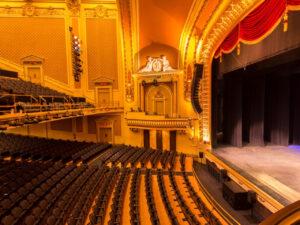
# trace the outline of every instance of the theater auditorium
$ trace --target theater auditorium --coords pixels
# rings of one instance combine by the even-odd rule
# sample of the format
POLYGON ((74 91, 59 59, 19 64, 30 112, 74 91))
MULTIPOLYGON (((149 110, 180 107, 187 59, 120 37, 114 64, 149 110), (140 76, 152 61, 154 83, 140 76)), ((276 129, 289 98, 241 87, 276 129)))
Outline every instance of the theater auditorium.
POLYGON ((300 225, 300 0, 0 0, 0 225, 300 225))

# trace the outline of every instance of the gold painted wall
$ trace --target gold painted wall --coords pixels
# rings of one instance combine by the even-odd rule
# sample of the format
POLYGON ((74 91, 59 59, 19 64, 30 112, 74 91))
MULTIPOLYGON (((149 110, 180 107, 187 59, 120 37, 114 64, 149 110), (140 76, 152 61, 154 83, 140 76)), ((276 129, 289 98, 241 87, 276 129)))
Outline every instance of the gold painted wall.
POLYGON ((86 18, 86 29, 87 51, 88 77, 89 89, 94 89, 93 80, 99 77, 105 77, 114 80, 113 84, 113 88, 118 88, 118 71, 117 48, 117 36, 116 19, 89 18, 86 18))
POLYGON ((30 55, 34 55, 42 58, 45 60, 43 65, 44 75, 51 77, 59 81, 66 83, 68 82, 67 69, 65 29, 65 22, 63 18, 36 18, 26 17, 18 18, 10 17, 8 18, 0 17, 0 56, 15 63, 20 64, 22 58, 30 55))

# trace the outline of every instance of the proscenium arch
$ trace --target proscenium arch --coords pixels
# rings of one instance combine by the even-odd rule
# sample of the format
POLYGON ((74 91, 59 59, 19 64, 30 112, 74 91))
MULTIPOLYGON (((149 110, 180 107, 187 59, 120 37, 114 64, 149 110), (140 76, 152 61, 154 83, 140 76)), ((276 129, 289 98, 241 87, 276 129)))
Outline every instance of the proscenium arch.
POLYGON ((189 48, 189 44, 190 45, 195 43, 189 43, 184 47, 189 51, 194 51, 192 52, 187 52, 186 55, 193 54, 193 59, 190 61, 194 62, 203 63, 204 67, 202 83, 201 103, 203 111, 199 116, 202 123, 200 130, 202 132, 203 140, 199 140, 206 144, 206 146, 209 150, 211 147, 211 79, 211 69, 213 57, 218 47, 235 26, 256 7, 264 0, 250 0, 232 1, 224 1, 223 6, 224 7, 218 7, 217 11, 212 15, 212 18, 207 25, 204 31, 200 34, 199 41, 201 41, 201 50, 199 54, 195 54, 195 48, 189 48))

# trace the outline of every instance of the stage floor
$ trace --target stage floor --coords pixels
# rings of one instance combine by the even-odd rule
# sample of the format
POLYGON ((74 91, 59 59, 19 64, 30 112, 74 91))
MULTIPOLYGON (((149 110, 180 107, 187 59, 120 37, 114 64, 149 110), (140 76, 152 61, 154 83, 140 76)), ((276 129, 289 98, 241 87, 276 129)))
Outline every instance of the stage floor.
POLYGON ((242 148, 224 146, 220 146, 219 148, 213 150, 213 153, 234 169, 268 193, 285 205, 289 204, 298 200, 300 200, 300 146, 291 146, 287 147, 281 146, 267 146, 263 147, 251 146, 246 146, 242 148))

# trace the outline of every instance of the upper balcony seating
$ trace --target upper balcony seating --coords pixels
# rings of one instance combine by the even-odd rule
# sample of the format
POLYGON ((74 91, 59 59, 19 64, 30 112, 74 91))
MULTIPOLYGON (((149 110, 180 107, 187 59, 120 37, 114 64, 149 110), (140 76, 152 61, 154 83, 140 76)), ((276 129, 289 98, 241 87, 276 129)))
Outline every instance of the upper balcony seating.
POLYGON ((88 103, 87 103, 85 98, 81 97, 72 97, 65 94, 41 85, 15 78, 1 77, 0 75, 0 114, 9 113, 13 109, 17 112, 21 111, 26 112, 33 112, 55 110, 75 109, 82 108, 89 108, 94 106, 88 103))
POLYGON ((31 82, 22 80, 17 78, 12 78, 0 77, 0 88, 1 90, 11 94, 26 95, 31 95, 35 97, 44 96, 60 97, 64 97, 68 96, 63 93, 57 91, 31 82))

